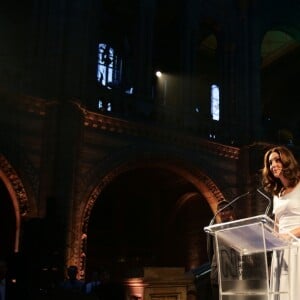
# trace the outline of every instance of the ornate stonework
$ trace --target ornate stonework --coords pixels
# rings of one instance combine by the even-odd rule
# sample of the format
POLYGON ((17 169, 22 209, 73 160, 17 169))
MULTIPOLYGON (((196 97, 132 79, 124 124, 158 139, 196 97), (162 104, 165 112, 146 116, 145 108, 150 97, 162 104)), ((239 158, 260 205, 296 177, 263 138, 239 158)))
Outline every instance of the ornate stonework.
POLYGON ((3 172, 4 176, 4 180, 5 182, 5 178, 9 181, 5 183, 8 184, 13 187, 12 188, 17 200, 19 208, 19 211, 21 216, 25 216, 28 212, 29 207, 28 206, 28 198, 25 189, 21 180, 16 172, 6 159, 1 153, 0 155, 0 168, 1 172, 3 172))
POLYGON ((239 148, 219 144, 207 141, 203 139, 182 134, 169 130, 139 123, 131 122, 107 116, 84 109, 79 103, 74 103, 83 115, 83 124, 87 127, 96 128, 101 130, 123 134, 128 134, 134 136, 141 136, 155 140, 170 141, 174 144, 185 145, 185 147, 207 151, 216 155, 233 159, 239 159, 239 148))
POLYGON ((195 186, 199 189, 199 192, 203 194, 207 201, 213 207, 218 201, 224 197, 215 183, 207 176, 203 173, 195 168, 193 168, 183 165, 182 162, 168 161, 154 161, 149 160, 142 163, 131 164, 132 162, 124 164, 107 173, 102 179, 100 183, 96 186, 88 198, 84 211, 82 212, 81 231, 74 235, 71 243, 74 245, 79 244, 76 242, 80 241, 80 253, 76 254, 80 257, 75 258, 70 257, 72 252, 75 256, 77 251, 72 251, 69 253, 69 261, 79 261, 79 266, 81 277, 84 278, 85 276, 86 256, 88 233, 88 225, 92 209, 99 196, 105 187, 114 180, 115 177, 131 169, 142 165, 153 168, 157 167, 164 168, 176 173, 181 176, 185 177, 187 181, 192 181, 195 186))

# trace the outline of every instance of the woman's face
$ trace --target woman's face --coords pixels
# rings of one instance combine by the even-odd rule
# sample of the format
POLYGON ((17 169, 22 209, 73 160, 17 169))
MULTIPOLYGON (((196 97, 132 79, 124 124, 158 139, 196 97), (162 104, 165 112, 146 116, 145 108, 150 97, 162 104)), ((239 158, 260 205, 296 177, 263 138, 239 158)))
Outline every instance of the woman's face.
POLYGON ((269 157, 269 164, 270 170, 274 177, 276 178, 280 178, 282 174, 283 165, 280 158, 279 154, 276 152, 272 152, 269 157))

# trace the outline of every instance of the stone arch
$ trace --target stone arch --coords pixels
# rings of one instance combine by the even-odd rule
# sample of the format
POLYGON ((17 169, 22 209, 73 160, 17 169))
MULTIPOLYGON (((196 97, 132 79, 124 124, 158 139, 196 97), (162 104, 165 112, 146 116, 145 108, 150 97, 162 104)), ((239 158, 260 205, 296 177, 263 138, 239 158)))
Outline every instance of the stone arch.
POLYGON ((14 246, 14 251, 18 253, 19 247, 20 232, 21 222, 21 218, 26 216, 29 210, 28 199, 26 192, 21 179, 15 170, 4 156, 0 153, 0 178, 4 183, 6 187, 11 198, 15 213, 16 225, 15 241, 14 246))
POLYGON ((184 178, 195 186, 206 200, 213 212, 216 210, 217 202, 224 197, 219 189, 212 179, 207 176, 204 172, 199 169, 186 164, 182 160, 170 159, 150 159, 141 161, 137 160, 136 162, 129 161, 116 167, 103 176, 99 183, 92 191, 88 197, 84 208, 80 211, 81 217, 80 223, 75 226, 79 228, 77 236, 74 236, 74 240, 72 242, 74 247, 72 247, 74 252, 67 255, 67 260, 71 261, 79 266, 81 278, 85 277, 87 241, 87 234, 89 219, 94 205, 99 196, 106 186, 112 182, 117 176, 127 171, 137 168, 144 167, 165 169, 178 175, 184 178))
POLYGON ((261 54, 262 62, 261 75, 262 79, 261 84, 261 91, 264 132, 265 136, 280 143, 289 144, 298 143, 299 137, 299 124, 297 110, 292 110, 287 112, 281 108, 287 105, 293 108, 299 101, 299 97, 295 91, 295 87, 298 83, 299 73, 299 64, 297 59, 300 52, 300 29, 296 25, 291 16, 291 20, 285 20, 279 25, 270 24, 267 29, 263 34, 261 42, 261 54), (285 75, 279 79, 279 78, 283 74, 285 75))
MULTIPOLYGON (((167 234, 166 237, 172 234, 172 228, 177 222, 182 214, 184 214, 185 208, 192 207, 192 209, 197 215, 197 217, 192 219, 197 220, 192 223, 198 222, 197 223, 203 223, 203 215, 208 212, 205 210, 201 210, 199 216, 199 212, 196 205, 200 205, 204 198, 197 192, 189 192, 180 196, 177 200, 166 221, 164 230, 167 234)), ((195 269, 199 266, 199 262, 203 259, 203 255, 201 251, 199 253, 198 251, 201 247, 201 241, 204 241, 199 238, 200 234, 198 227, 193 224, 188 227, 190 228, 185 228, 186 232, 188 232, 187 236, 181 236, 186 239, 185 242, 188 246, 189 250, 186 257, 185 266, 190 269, 195 269), (194 251, 191 249, 194 248, 194 251)), ((167 241, 167 243, 171 243, 169 242, 173 239, 167 241)), ((204 229, 203 232, 204 235, 204 229)))
POLYGON ((173 222, 173 221, 176 217, 176 216, 180 210, 182 206, 183 206, 189 201, 192 199, 193 199, 198 196, 198 194, 194 192, 189 192, 191 193, 187 193, 181 196, 177 201, 173 213, 172 211, 168 221, 169 224, 173 222))

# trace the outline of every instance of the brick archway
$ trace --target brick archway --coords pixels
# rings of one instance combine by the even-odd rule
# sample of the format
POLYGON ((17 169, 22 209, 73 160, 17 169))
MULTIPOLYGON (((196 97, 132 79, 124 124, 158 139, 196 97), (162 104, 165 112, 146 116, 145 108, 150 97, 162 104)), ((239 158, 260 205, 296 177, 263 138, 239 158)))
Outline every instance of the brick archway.
POLYGON ((10 197, 14 208, 15 215, 16 227, 14 247, 14 252, 18 252, 19 248, 20 230, 21 222, 21 218, 27 215, 29 207, 28 202, 28 198, 24 187, 22 182, 20 178, 15 170, 4 156, 0 153, 0 178, 3 182, 8 191, 10 197))
POLYGON ((114 179, 121 174, 133 169, 142 167, 151 168, 158 168, 167 170, 178 175, 194 185, 207 202, 212 210, 215 211, 217 202, 224 197, 217 186, 205 173, 198 169, 187 165, 183 161, 179 161, 174 159, 147 159, 149 160, 138 161, 134 162, 130 161, 119 166, 109 172, 104 176, 102 178, 100 182, 92 191, 89 196, 83 211, 82 212, 81 223, 76 227, 80 229, 74 238, 73 243, 73 252, 67 256, 67 260, 78 265, 80 270, 81 278, 85 277, 86 260, 87 242, 87 233, 90 215, 96 201, 106 186, 113 182, 114 179))

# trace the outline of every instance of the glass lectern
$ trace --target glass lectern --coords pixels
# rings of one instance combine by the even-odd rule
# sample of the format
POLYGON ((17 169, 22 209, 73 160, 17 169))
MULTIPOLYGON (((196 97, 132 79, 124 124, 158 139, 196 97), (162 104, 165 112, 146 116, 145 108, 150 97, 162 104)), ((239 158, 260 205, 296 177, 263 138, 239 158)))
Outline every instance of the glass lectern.
POLYGON ((216 256, 217 256, 219 281, 220 300, 274 300, 289 299, 289 292, 287 287, 280 285, 279 279, 282 272, 287 272, 288 262, 284 263, 278 263, 275 269, 271 267, 271 263, 285 251, 288 251, 293 246, 293 242, 298 240, 292 235, 289 241, 281 239, 275 231, 275 225, 272 219, 265 215, 260 215, 254 217, 237 220, 230 222, 211 225, 204 228, 205 231, 214 236, 216 256), (270 276, 270 269, 272 269, 272 275, 270 276))

